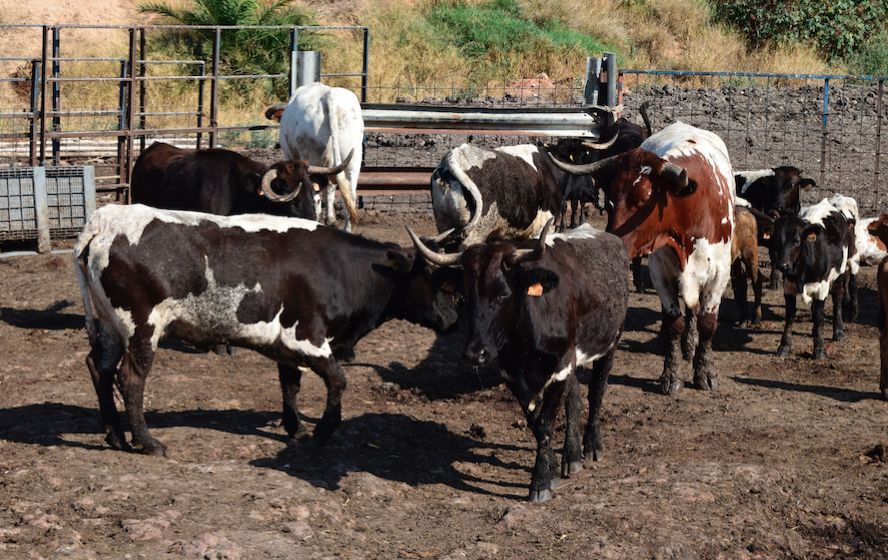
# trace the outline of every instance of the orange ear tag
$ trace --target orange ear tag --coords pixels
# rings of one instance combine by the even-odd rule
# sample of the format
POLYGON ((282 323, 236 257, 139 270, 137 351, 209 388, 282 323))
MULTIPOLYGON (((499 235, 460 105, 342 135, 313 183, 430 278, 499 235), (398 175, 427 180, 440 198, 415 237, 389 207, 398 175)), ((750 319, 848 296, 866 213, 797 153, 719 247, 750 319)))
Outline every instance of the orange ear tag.
POLYGON ((817 234, 813 232, 811 232, 806 236, 807 241, 812 241, 810 242, 816 241, 817 237, 817 234))
POLYGON ((769 232, 764 232, 763 235, 763 239, 765 240, 769 240, 771 236, 769 232))
POLYGON ((537 297, 543 295, 543 288, 541 283, 536 283, 529 286, 527 290, 527 295, 537 297))

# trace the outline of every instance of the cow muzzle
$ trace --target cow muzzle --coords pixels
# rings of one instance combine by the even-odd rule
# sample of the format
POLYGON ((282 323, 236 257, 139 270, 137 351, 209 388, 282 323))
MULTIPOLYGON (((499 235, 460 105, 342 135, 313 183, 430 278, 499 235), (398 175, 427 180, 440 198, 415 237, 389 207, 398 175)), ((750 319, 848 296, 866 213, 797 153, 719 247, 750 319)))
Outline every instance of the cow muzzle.
POLYGON ((466 346, 463 355, 464 360, 474 366, 480 366, 485 364, 490 360, 491 356, 489 352, 479 343, 472 341, 466 346))

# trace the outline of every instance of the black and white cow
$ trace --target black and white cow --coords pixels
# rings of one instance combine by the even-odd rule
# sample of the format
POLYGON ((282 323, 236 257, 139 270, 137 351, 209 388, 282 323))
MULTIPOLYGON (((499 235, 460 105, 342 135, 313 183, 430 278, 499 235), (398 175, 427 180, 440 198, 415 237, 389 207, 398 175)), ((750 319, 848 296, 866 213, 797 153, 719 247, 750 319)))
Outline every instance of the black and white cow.
MULTIPOLYGON (((761 213, 755 215, 775 218, 781 215, 798 215, 801 207, 800 198, 800 189, 808 189, 817 186, 813 179, 802 177, 802 171, 792 166, 781 166, 767 169, 734 172, 737 197, 746 200, 752 209, 761 213)), ((759 241, 769 248, 769 254, 772 265, 771 270, 770 289, 776 289, 779 282, 779 270, 774 266, 776 254, 770 247, 769 240, 771 236, 773 222, 759 219, 758 224, 759 241)))
MULTIPOLYGON (((465 247, 492 239, 525 239, 539 235, 543 226, 550 218, 559 216, 562 208, 562 200, 569 183, 589 181, 585 178, 573 177, 554 166, 544 150, 537 146, 528 144, 498 148, 493 150, 482 148, 472 144, 463 144, 450 151, 442 160, 431 176, 431 189, 434 214, 438 231, 457 230, 461 238, 461 246, 465 247)), ((602 149, 609 147, 616 139, 598 146, 602 149)))
POLYGON ((780 357, 788 356, 792 348, 792 330, 797 308, 797 297, 801 296, 804 303, 812 305, 813 325, 813 355, 815 359, 825 358, 826 354, 822 335, 825 301, 828 295, 832 294, 834 311, 833 328, 833 341, 839 341, 843 336, 842 303, 845 295, 847 282, 846 271, 850 271, 850 259, 855 247, 854 232, 855 222, 826 198, 819 203, 801 210, 800 216, 788 215, 781 216, 775 223, 773 240, 777 249, 777 266, 784 274, 784 290, 786 305, 786 314, 784 332, 777 352, 780 357))
POLYGON ((464 354, 465 359, 476 366, 496 359, 507 385, 518 400, 537 441, 537 453, 530 489, 531 501, 544 501, 551 498, 558 466, 553 449, 554 422, 566 392, 567 428, 561 466, 561 476, 568 476, 582 468, 583 459, 601 460, 603 448, 599 423, 601 405, 627 310, 628 290, 625 273, 628 263, 625 247, 619 238, 586 225, 566 233, 547 236, 548 224, 537 241, 496 241, 470 246, 461 253, 442 255, 428 249, 413 235, 416 246, 436 266, 462 266, 470 335, 464 354), (592 378, 588 395, 590 410, 581 449, 579 435, 581 404, 574 369, 585 366, 592 369, 592 378))
POLYGON ((115 375, 132 428, 132 446, 146 454, 165 455, 165 447, 150 435, 143 414, 143 389, 160 341, 168 336, 199 346, 225 344, 254 349, 277 362, 283 398, 283 427, 292 439, 306 436, 296 405, 301 378, 299 367, 310 368, 324 380, 328 391, 325 411, 314 432, 314 441, 323 445, 341 422, 341 396, 347 384, 338 361, 351 356, 356 342, 386 320, 400 317, 444 332, 457 322, 455 287, 461 276, 448 270, 432 271, 413 251, 355 236, 312 221, 260 215, 226 217, 190 212, 160 210, 141 205, 125 206, 108 205, 96 211, 81 233, 75 248, 75 267, 81 288, 91 349, 86 361, 94 383, 108 443, 117 448, 128 448, 114 402, 115 375))

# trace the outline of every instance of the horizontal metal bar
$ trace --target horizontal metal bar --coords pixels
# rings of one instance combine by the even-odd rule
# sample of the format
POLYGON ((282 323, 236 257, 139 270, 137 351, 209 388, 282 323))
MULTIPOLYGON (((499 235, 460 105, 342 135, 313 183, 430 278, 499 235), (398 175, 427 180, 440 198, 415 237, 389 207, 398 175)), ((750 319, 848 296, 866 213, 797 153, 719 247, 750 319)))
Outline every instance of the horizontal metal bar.
POLYGON ((136 111, 134 114, 137 116, 195 116, 202 113, 195 111, 183 111, 177 112, 173 111, 165 112, 161 111, 157 112, 142 112, 136 111))
POLYGON ((39 57, 0 57, 0 62, 29 62, 35 60, 39 60, 39 57))
POLYGON ((217 77, 221 81, 244 79, 271 79, 286 78, 289 76, 286 74, 258 74, 254 75, 221 75, 217 77))
POLYGON ((23 112, 6 112, 0 113, 0 119, 5 118, 36 118, 38 114, 37 112, 29 112, 25 111, 23 112))
POLYGON ((125 58, 115 57, 47 57, 47 60, 65 62, 113 62, 120 62, 126 60, 125 58))
MULTIPOLYGON (((93 25, 87 24, 59 24, 47 26, 51 28, 64 29, 103 29, 136 30, 171 29, 230 30, 244 29, 271 30, 288 30, 292 29, 305 30, 366 30, 367 26, 338 26, 334 25, 314 26, 263 25, 181 25, 169 24, 147 25, 131 25, 97 24, 93 25)), ((8 27, 30 27, 43 29, 43 25, 33 24, 1 24, 0 29, 8 27)))
POLYGON ((322 72, 320 77, 360 77, 364 75, 363 73, 326 73, 322 72))
POLYGON ((831 79, 838 79, 868 81, 888 80, 888 76, 858 75, 860 76, 839 74, 835 75, 829 74, 790 74, 768 73, 744 72, 704 71, 655 70, 646 70, 624 69, 620 71, 624 74, 673 76, 693 77, 698 76, 727 77, 779 78, 784 79, 813 79, 818 80, 831 79))

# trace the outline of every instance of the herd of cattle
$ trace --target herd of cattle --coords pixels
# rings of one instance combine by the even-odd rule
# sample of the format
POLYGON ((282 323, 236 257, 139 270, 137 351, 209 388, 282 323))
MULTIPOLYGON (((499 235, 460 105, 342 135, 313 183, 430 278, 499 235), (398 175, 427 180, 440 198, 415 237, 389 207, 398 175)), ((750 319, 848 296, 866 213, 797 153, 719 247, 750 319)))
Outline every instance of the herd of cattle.
MULTIPOLYGON (((304 368, 321 376, 328 391, 325 410, 313 433, 314 443, 323 444, 341 423, 341 398, 347 382, 338 361, 352 357, 356 342, 387 320, 398 317, 447 334, 461 322, 469 329, 463 358, 476 365, 495 362, 520 405, 538 443, 529 496, 534 502, 550 499, 559 474, 565 478, 603 455, 598 415, 628 308, 627 274, 631 266, 637 289, 644 289, 637 259, 647 256, 650 277, 662 304, 663 367, 660 383, 663 393, 674 394, 683 387, 683 360, 692 360, 694 386, 714 390, 719 380, 710 349, 723 292, 730 277, 743 324, 751 320, 745 296, 749 280, 754 291, 753 325, 761 320, 762 279, 758 269, 758 245, 769 247, 773 287, 782 273, 786 305, 785 328, 777 355, 790 354, 797 296, 813 307, 813 357, 825 358, 822 330, 825 299, 833 295, 833 340, 843 337, 843 322, 856 316, 856 277, 860 263, 884 258, 888 239, 888 216, 861 221, 855 200, 839 195, 802 208, 798 192, 815 184, 793 166, 735 174, 724 142, 714 133, 677 122, 653 134, 644 111, 645 129, 621 118, 600 136, 608 141, 564 140, 554 145, 518 145, 489 150, 466 143, 448 152, 432 176, 431 193, 438 236, 422 239, 407 228, 414 246, 406 248, 352 234, 363 127, 358 99, 347 90, 315 84, 299 88, 288 104, 270 108, 265 116, 280 120, 280 143, 285 159, 269 166, 224 149, 184 150, 158 142, 143 152, 133 169, 132 206, 108 205, 96 211, 75 244, 75 267, 82 293, 91 350, 86 360, 96 390, 107 443, 116 448, 163 455, 166 447, 150 435, 143 413, 143 388, 160 340, 170 337, 207 350, 222 344, 250 348, 277 362, 283 402, 283 425, 289 437, 300 441, 307 436, 296 404, 304 368), (581 446, 578 426, 582 408, 575 368, 590 367, 589 413, 581 446), (554 422, 563 403, 568 427, 559 471, 553 444, 554 422), (586 201, 607 214, 606 232, 581 223, 586 201), (114 404, 114 385, 121 392, 133 433, 129 443, 114 404), (333 226, 335 188, 342 194, 346 232, 333 226), (326 226, 319 224, 321 189, 326 193, 326 226), (567 202, 574 204, 569 228, 563 227, 567 202)), ((884 259, 878 272, 882 356, 881 393, 888 399, 888 259, 884 259)))

